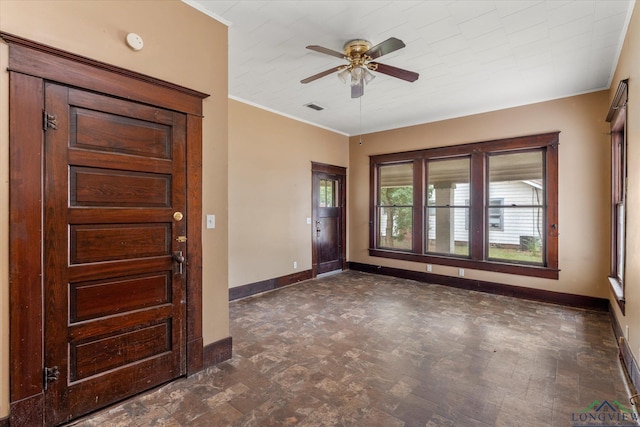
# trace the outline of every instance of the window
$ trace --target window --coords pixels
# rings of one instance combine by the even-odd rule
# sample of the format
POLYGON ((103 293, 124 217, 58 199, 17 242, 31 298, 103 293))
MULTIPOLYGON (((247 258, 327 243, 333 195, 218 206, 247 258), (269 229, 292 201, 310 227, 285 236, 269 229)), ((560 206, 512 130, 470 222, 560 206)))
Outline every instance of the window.
POLYGON ((378 169, 379 182, 377 199, 379 203, 377 208, 378 216, 378 237, 379 247, 384 248, 402 250, 412 250, 413 218, 413 163, 408 163, 392 165, 381 165, 378 169))
POLYGON ((488 155, 489 184, 488 225, 488 259, 537 264, 542 265, 544 261, 541 246, 543 239, 543 221, 545 208, 543 204, 544 187, 543 172, 543 151, 538 149, 530 152, 488 155), (504 198, 496 198, 501 194, 504 198))
POLYGON ((468 256, 469 252, 468 242, 469 242, 468 229, 464 227, 468 222, 469 211, 468 192, 470 176, 470 157, 463 158, 428 160, 427 165, 428 176, 427 181, 427 203, 430 215, 428 215, 426 252, 459 256, 468 256))
POLYGON ((624 313, 624 283, 626 236, 625 230, 626 224, 626 188, 627 170, 626 153, 627 149, 626 126, 627 80, 623 80, 619 85, 606 120, 611 124, 611 156, 612 164, 611 171, 612 175, 611 180, 612 187, 611 196, 611 264, 610 283, 622 312, 624 313))
POLYGON ((558 132, 546 134, 410 152, 371 156, 371 217, 370 255, 405 260, 558 279, 557 168, 558 132))

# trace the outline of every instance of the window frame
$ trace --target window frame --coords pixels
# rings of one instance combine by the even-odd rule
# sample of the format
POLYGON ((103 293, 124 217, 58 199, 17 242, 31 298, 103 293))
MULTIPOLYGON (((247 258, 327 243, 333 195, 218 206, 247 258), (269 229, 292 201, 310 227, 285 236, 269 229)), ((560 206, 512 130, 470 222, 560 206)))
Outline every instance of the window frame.
POLYGON ((370 256, 457 267, 553 279, 559 278, 558 259, 558 159, 559 131, 541 134, 419 150, 370 156, 370 219, 369 252, 370 256), (487 164, 489 154, 505 154, 532 150, 544 150, 544 191, 545 220, 544 265, 524 264, 487 259, 486 239, 488 235, 486 200, 488 192, 487 164), (429 160, 453 158, 463 156, 471 156, 471 172, 469 190, 472 207, 469 212, 470 239, 469 246, 469 257, 463 258, 424 252, 425 235, 428 231, 424 221, 428 206, 424 189, 427 174, 426 165, 429 160), (414 162, 413 247, 411 251, 395 251, 378 247, 377 236, 378 221, 377 214, 378 181, 377 170, 380 165, 405 162, 414 162))
POLYGON ((624 280, 625 274, 626 258, 627 178, 627 112, 628 88, 628 78, 620 82, 611 104, 606 120, 610 123, 611 139, 611 200, 610 215, 611 219, 610 254, 610 274, 608 278, 611 289, 615 296, 619 307, 623 315, 625 311, 625 284, 624 280), (622 224, 619 223, 619 214, 622 214, 622 224))

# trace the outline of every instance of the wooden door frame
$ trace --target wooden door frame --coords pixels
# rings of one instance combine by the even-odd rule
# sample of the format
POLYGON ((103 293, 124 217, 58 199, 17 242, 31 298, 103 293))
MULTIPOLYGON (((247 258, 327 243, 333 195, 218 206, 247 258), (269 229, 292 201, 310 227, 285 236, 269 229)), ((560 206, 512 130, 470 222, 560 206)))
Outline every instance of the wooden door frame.
MULTIPOLYGON (((314 173, 323 173, 342 176, 339 198, 339 204, 341 220, 341 231, 340 235, 341 243, 342 271, 347 269, 346 250, 346 222, 347 186, 346 182, 347 178, 346 168, 322 163, 312 162, 312 178, 311 182, 312 188, 312 223, 316 220, 314 211, 315 211, 313 195, 314 193, 314 173)), ((317 277, 318 263, 317 246, 315 229, 312 225, 312 278, 317 277)))
POLYGON ((202 100, 209 95, 44 45, 0 31, 0 36, 9 46, 9 180, 10 184, 9 229, 10 355, 10 421, 12 425, 41 425, 44 421, 44 404, 43 371, 44 367, 43 314, 44 297, 43 280, 43 133, 44 82, 49 81, 177 111, 186 114, 187 186, 187 249, 188 257, 186 291, 186 363, 188 375, 203 369, 202 309, 202 255, 201 250, 202 228, 202 100))

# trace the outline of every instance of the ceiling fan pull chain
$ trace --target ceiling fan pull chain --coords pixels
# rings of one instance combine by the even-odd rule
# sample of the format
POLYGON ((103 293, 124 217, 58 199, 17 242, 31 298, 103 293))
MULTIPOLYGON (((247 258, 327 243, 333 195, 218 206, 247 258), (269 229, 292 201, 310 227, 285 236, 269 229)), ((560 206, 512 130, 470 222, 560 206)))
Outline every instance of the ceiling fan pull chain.
POLYGON ((359 97, 359 145, 362 145, 362 97, 359 97))

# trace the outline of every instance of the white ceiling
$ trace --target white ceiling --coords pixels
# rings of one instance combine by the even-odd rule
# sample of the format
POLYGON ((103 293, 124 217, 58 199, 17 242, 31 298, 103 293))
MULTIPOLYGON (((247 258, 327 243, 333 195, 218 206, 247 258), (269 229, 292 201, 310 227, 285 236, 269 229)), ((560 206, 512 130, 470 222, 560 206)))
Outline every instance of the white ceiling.
POLYGON ((350 136, 517 106, 609 88, 635 0, 450 1, 236 1, 182 0, 229 25, 229 97, 350 136), (377 59, 378 62, 418 72, 421 78, 411 83, 378 73, 359 99, 350 99, 350 88, 333 74, 304 85, 299 80, 346 62, 338 58, 308 50, 305 46, 314 44, 341 52, 346 41, 365 38, 375 45, 393 36, 405 41, 406 47, 377 59), (312 102, 324 107, 324 111, 315 111, 303 106, 312 102))

